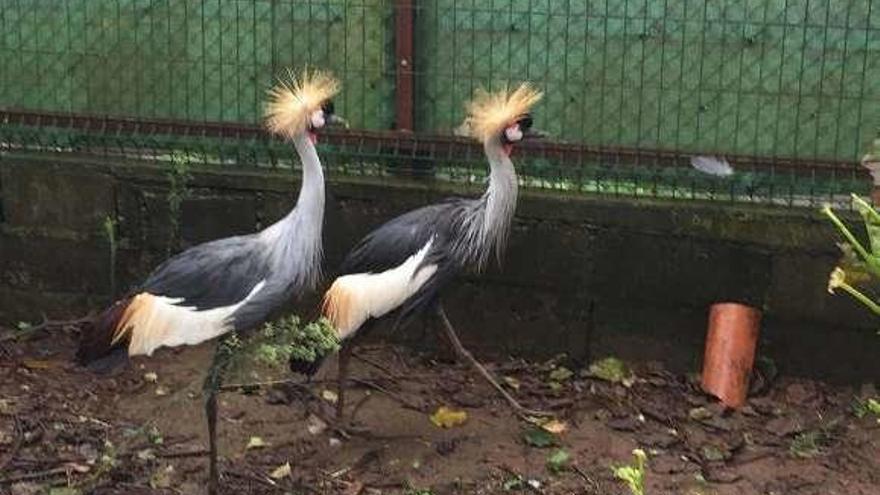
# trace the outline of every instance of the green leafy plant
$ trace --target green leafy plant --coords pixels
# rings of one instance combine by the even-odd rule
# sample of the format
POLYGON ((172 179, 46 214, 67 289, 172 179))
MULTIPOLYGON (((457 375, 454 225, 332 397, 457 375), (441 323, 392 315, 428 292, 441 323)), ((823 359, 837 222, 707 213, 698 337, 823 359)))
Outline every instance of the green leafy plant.
POLYGON ((852 407, 854 415, 858 418, 862 418, 869 415, 874 415, 880 422, 880 400, 873 398, 862 399, 856 398, 853 403, 852 407))
POLYGON ((825 432, 818 430, 813 430, 800 433, 793 438, 789 448, 790 453, 795 456, 801 458, 810 458, 814 457, 820 453, 822 444, 827 440, 825 432))
POLYGON ((828 291, 833 294, 840 288, 865 306, 875 314, 880 315, 880 306, 873 296, 866 292, 865 285, 870 282, 880 280, 880 214, 866 201, 854 194, 852 197, 853 207, 862 217, 868 237, 869 243, 867 247, 860 242, 844 223, 832 210, 830 206, 823 207, 822 213, 830 219, 844 237, 845 242, 838 244, 843 254, 840 262, 831 273, 828 284, 828 291))
POLYGON ((547 448, 556 445, 556 439, 553 434, 539 427, 529 427, 523 434, 523 439, 527 445, 539 448, 547 448))
POLYGON ((339 350, 340 344, 337 334, 331 323, 325 317, 302 326, 300 318, 295 315, 289 315, 274 321, 265 323, 256 334, 243 345, 241 352, 236 352, 236 356, 245 356, 269 367, 279 367, 286 366, 291 357, 301 361, 313 362, 318 359, 339 350))
POLYGON ((590 376, 613 383, 620 383, 629 388, 635 381, 635 377, 633 373, 623 361, 615 357, 606 357, 590 364, 589 371, 590 376))
POLYGON ((408 486, 404 492, 403 491, 404 495, 433 495, 433 493, 430 489, 424 488, 418 488, 414 487, 409 483, 407 483, 408 486))
POLYGON ((114 299, 116 296, 116 263, 118 246, 117 241, 117 230, 116 232, 117 223, 111 216, 107 215, 104 219, 102 226, 103 233, 108 242, 109 254, 109 265, 110 283, 111 295, 114 299))
POLYGON ((633 454, 634 459, 633 464, 614 467, 612 469, 614 476, 625 483, 629 489, 632 495, 645 495, 645 491, 644 487, 647 455, 642 449, 634 449, 633 454))
POLYGON ((190 196, 190 192, 187 185, 192 179, 190 172, 190 165, 193 161, 193 157, 188 154, 175 152, 170 158, 166 175, 169 182, 169 190, 167 196, 167 200, 169 208, 169 223, 171 227, 171 234, 169 239, 168 254, 178 249, 180 242, 180 218, 181 206, 184 200, 190 196))
POLYGON ((550 472, 557 474, 567 469, 569 463, 571 458, 570 454, 565 449, 555 449, 547 458, 546 466, 550 472))
POLYGON ((516 475, 513 477, 509 478, 502 483, 502 488, 506 491, 517 491, 522 490, 525 486, 525 480, 520 475, 516 475))

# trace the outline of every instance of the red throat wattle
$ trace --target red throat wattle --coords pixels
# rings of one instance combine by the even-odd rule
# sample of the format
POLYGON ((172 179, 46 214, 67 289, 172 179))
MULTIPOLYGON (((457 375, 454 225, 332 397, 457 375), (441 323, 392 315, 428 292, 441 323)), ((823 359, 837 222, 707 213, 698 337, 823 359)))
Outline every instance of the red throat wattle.
POLYGON ((312 144, 316 144, 318 141, 318 137, 316 133, 309 131, 308 132, 308 136, 312 144))
POLYGON ((509 157, 512 153, 513 149, 513 144, 504 144, 503 147, 504 151, 509 157))

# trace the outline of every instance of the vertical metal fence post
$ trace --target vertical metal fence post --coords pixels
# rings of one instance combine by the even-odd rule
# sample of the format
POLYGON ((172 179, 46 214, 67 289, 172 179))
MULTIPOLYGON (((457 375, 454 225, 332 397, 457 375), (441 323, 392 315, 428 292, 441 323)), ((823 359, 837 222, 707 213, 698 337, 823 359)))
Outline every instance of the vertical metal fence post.
POLYGON ((414 88, 413 65, 414 29, 413 14, 413 0, 395 0, 396 19, 395 26, 395 40, 396 46, 395 50, 396 94, 396 130, 414 131, 414 88))

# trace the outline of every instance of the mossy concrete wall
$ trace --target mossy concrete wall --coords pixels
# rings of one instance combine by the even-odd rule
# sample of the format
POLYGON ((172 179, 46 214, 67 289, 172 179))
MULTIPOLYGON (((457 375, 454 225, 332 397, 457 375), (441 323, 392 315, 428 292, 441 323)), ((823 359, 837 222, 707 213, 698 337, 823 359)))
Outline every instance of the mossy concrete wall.
MULTIPOLYGON (((762 350, 791 372, 845 379, 880 376, 880 337, 873 335, 878 323, 847 298, 825 293, 827 275, 837 258, 834 231, 814 212, 717 203, 709 204, 614 199, 523 190, 506 259, 481 277, 465 277, 447 292, 447 306, 464 339, 479 351, 541 357, 563 352, 580 359, 607 353, 642 359, 661 359, 680 369, 698 369, 708 304, 723 300, 740 300, 765 308, 762 350)), ((5 155, 0 162, 2 209, 0 236, 0 323, 38 319, 41 313, 60 318, 100 307, 111 300, 111 276, 122 292, 140 280, 168 254, 174 236, 167 171, 153 164, 108 161, 84 155, 5 155), (117 263, 111 268, 109 243, 101 227, 106 217, 117 221, 117 263)), ((245 171, 230 169, 195 169, 179 211, 179 236, 184 246, 224 236, 252 232, 280 218, 295 202, 298 178, 290 171, 245 171)), ((329 177, 325 226, 325 270, 329 275, 358 237, 395 215, 450 194, 479 194, 479 189, 440 182, 329 177)), ((423 324, 400 331, 405 339, 433 346, 435 339, 423 324)), ((308 316, 314 315, 315 295, 305 297, 293 308, 308 316)))

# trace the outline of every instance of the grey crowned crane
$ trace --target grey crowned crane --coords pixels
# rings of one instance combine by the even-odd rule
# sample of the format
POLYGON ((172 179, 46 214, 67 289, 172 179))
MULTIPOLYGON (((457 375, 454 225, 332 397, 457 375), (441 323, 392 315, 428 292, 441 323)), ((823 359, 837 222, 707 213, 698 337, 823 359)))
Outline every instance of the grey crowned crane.
MULTIPOLYGON (((289 78, 270 91, 270 100, 266 108, 266 123, 269 130, 292 141, 302 163, 302 180, 297 204, 287 216, 257 233, 221 239, 195 246, 174 256, 156 268, 142 284, 106 310, 83 331, 77 357, 79 362, 94 369, 106 369, 126 361, 128 356, 150 355, 158 348, 198 344, 232 332, 242 332, 260 325, 285 303, 305 291, 314 289, 320 277, 325 189, 322 167, 314 146, 319 130, 329 123, 345 122, 334 114, 331 97, 339 90, 339 82, 327 73, 306 70, 298 77, 288 72, 289 78)), ((218 486, 216 435, 216 394, 230 361, 218 344, 204 386, 210 457, 209 493, 216 493, 218 486)))
MULTIPOLYGON (((468 269, 481 271, 494 253, 499 262, 507 240, 517 200, 517 177, 510 156, 514 144, 534 134, 529 110, 543 95, 527 84, 522 84, 516 90, 491 93, 479 90, 468 106, 468 116, 463 127, 482 144, 491 169, 488 188, 479 199, 451 198, 438 204, 422 207, 391 220, 370 233, 356 245, 343 262, 336 278, 324 296, 322 312, 335 328, 343 345, 339 357, 339 382, 336 419, 342 419, 344 404, 344 386, 352 343, 345 343, 381 317, 396 311, 396 325, 424 312, 434 312, 457 355, 469 363, 521 414, 540 414, 523 408, 471 354, 461 343, 443 308, 439 293, 457 274, 468 269)), ((309 363, 290 362, 292 371, 309 371, 309 363)))

